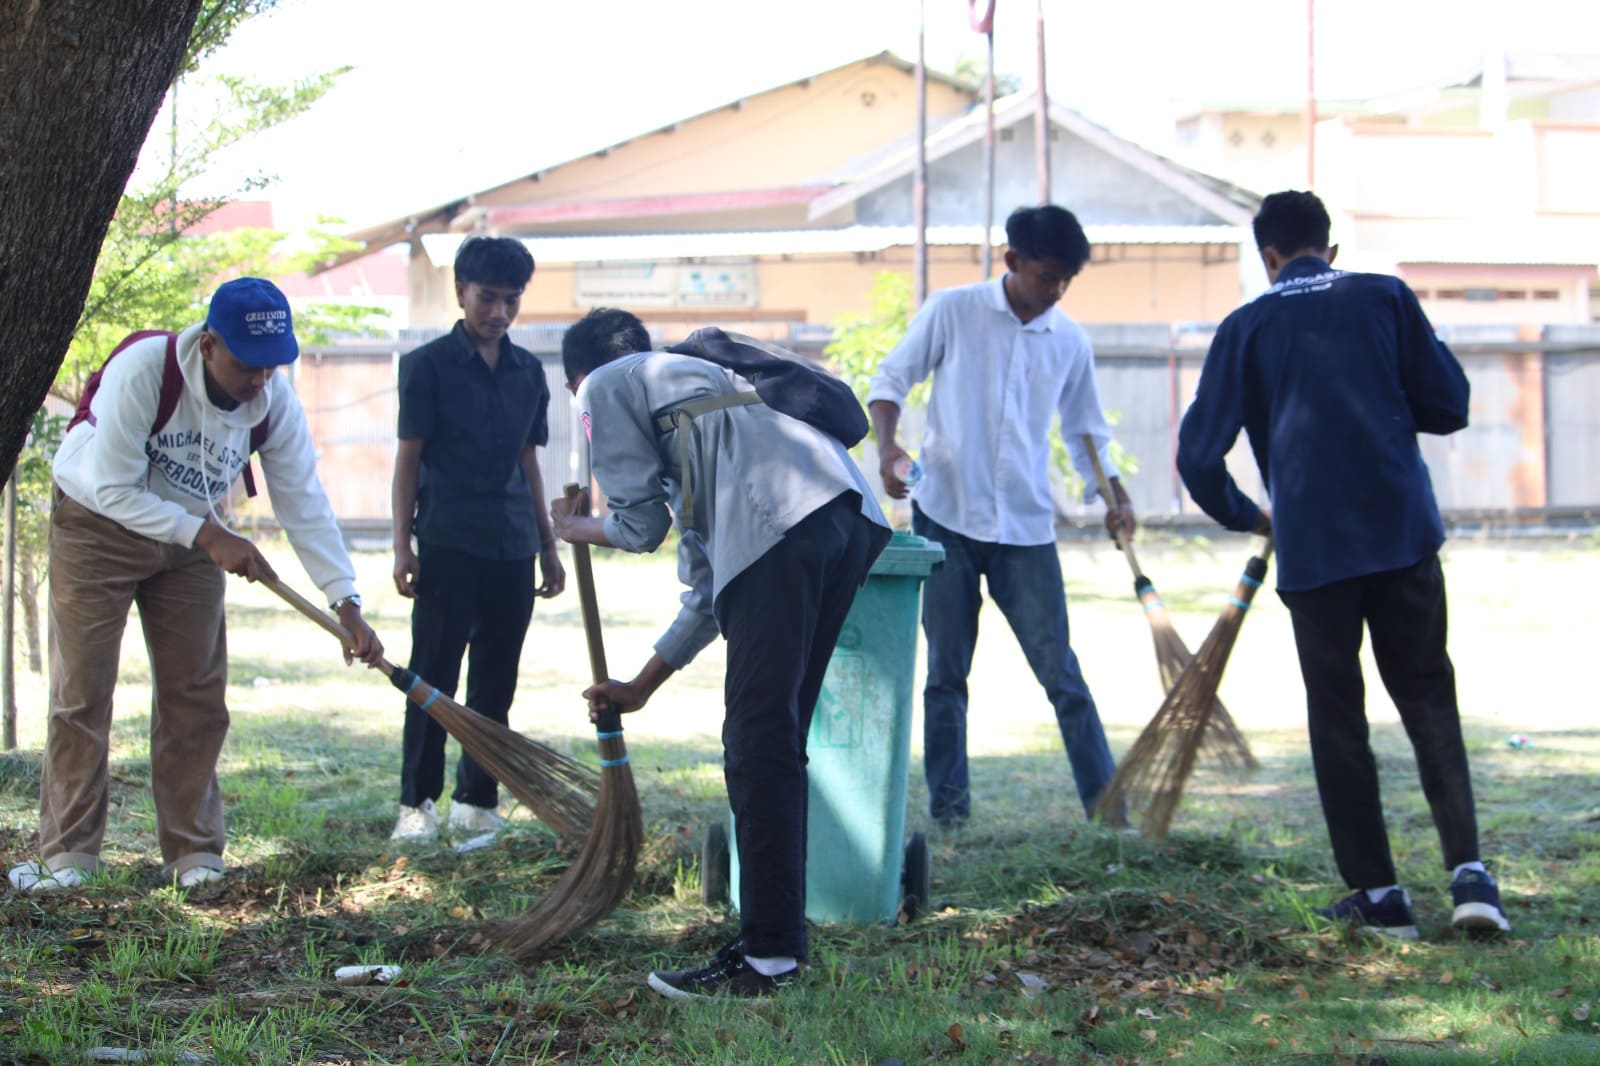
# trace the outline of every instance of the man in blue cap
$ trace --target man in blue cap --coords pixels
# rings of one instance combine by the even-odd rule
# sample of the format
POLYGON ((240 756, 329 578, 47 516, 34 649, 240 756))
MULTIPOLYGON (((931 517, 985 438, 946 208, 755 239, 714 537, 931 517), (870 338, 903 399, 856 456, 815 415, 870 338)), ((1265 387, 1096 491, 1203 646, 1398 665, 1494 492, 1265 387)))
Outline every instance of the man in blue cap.
POLYGON ((108 804, 108 756, 113 694, 129 605, 137 602, 152 667, 151 779, 164 876, 187 888, 221 879, 225 833, 216 766, 227 730, 224 571, 255 580, 277 576, 255 544, 228 528, 235 481, 242 476, 253 495, 250 455, 258 450, 276 516, 305 567, 353 638, 345 658, 376 664, 383 644, 362 617, 350 559, 315 468, 315 452, 303 409, 285 377, 274 372, 299 356, 290 307, 273 283, 249 276, 224 283, 214 293, 205 322, 175 333, 151 331, 130 337, 92 378, 54 461, 55 490, 49 542, 51 677, 49 727, 40 785, 40 860, 12 867, 9 880, 24 892, 74 887, 99 868, 108 804))

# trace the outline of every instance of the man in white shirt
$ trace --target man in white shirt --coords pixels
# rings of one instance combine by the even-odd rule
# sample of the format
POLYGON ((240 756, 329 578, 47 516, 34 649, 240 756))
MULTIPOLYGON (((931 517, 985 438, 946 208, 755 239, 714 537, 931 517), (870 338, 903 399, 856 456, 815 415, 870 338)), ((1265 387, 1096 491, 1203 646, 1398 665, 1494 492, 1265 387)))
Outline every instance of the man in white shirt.
POLYGON ((976 640, 983 577, 1053 705, 1081 800, 1090 811, 1116 769, 1100 719, 1070 643, 1048 475, 1051 418, 1060 415, 1061 433, 1075 467, 1090 486, 1096 481, 1082 435, 1092 435, 1116 497, 1106 514, 1106 528, 1132 536, 1137 521, 1109 453, 1111 434, 1099 402, 1090 341, 1083 330, 1055 306, 1090 255, 1090 244, 1072 213, 1055 205, 1019 208, 1007 219, 1007 273, 999 280, 934 292, 873 379, 867 401, 879 445, 881 477, 890 496, 903 499, 910 491, 895 469, 908 455, 896 440, 900 410, 910 389, 932 374, 931 399, 919 460, 925 474, 913 494, 913 530, 945 546, 946 561, 925 583, 923 617, 928 649, 924 750, 932 816, 948 828, 966 819, 971 811, 967 748, 967 681, 976 640))

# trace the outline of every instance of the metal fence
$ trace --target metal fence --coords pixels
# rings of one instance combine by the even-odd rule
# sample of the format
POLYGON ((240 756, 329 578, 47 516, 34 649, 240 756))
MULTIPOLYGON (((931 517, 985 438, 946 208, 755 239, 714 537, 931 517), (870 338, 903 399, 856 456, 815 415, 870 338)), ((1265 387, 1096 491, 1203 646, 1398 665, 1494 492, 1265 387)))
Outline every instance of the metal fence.
MULTIPOLYGON (((1423 437, 1423 446, 1441 508, 1457 523, 1589 522, 1600 507, 1600 327, 1549 327, 1530 339, 1511 327, 1440 330, 1461 361, 1472 385, 1471 426, 1450 438, 1423 437)), ((404 330, 389 343, 355 342, 307 352, 295 367, 295 382, 319 450, 319 474, 352 540, 387 539, 390 522, 389 490, 397 414, 396 369, 398 357, 443 331, 404 330)), ((1116 419, 1116 438, 1138 467, 1125 481, 1139 514, 1153 523, 1204 524, 1205 520, 1183 489, 1173 465, 1178 423, 1193 394, 1212 326, 1091 326, 1097 353, 1097 375, 1103 404, 1116 419)), ((583 443, 572 400, 566 391, 559 361, 560 326, 532 326, 513 329, 512 340, 540 356, 551 388, 550 441, 541 463, 546 486, 553 491, 577 476, 583 443)), ((1228 462, 1242 489, 1265 499, 1243 436, 1228 462)), ((1065 483, 1057 483, 1057 505, 1067 523, 1092 522, 1101 505, 1084 505, 1065 483)), ((813 327, 776 339, 810 356, 818 356, 829 334, 813 327)), ((906 412, 903 439, 916 441, 922 425, 917 411, 906 412)), ((861 464, 876 484, 876 454, 869 441, 862 446, 861 464)), ((263 507, 258 518, 270 524, 270 514, 263 507)))

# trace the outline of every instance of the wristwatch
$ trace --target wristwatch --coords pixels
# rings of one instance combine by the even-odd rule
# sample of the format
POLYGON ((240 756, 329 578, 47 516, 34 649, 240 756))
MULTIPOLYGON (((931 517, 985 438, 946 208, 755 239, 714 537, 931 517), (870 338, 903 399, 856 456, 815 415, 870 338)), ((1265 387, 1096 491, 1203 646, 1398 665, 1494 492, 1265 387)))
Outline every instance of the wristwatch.
POLYGON ((359 609, 362 605, 362 601, 360 596, 356 594, 351 594, 336 600, 330 603, 330 610, 336 612, 346 605, 352 605, 359 609))

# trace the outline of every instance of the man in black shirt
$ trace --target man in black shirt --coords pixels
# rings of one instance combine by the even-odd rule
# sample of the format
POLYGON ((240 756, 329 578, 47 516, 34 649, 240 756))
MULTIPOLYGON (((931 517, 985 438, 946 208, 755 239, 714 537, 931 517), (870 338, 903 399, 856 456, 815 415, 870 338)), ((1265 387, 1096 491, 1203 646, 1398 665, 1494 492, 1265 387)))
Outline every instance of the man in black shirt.
MULTIPOLYGON (((524 246, 514 239, 476 237, 464 241, 455 258, 455 289, 464 315, 451 332, 401 357, 399 368, 399 436, 392 492, 396 589, 413 601, 411 670, 453 696, 469 643, 466 704, 504 724, 517 686, 518 664, 535 597, 552 597, 564 590, 565 576, 550 523, 536 449, 547 444, 549 391, 540 361, 508 338, 535 263, 524 246), (543 580, 535 584, 535 558, 543 580)), ((443 791, 445 731, 409 700, 404 725, 400 815, 391 840, 431 844, 439 835, 435 803, 443 791)), ((463 836, 497 831, 505 824, 497 813, 497 781, 463 752, 458 763, 448 828, 463 836)))

